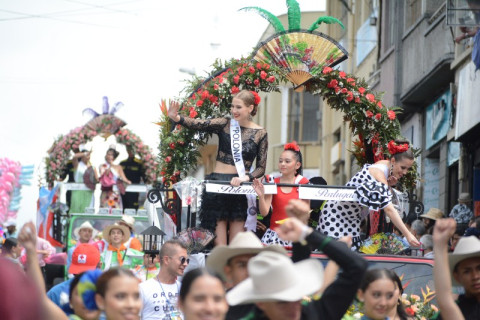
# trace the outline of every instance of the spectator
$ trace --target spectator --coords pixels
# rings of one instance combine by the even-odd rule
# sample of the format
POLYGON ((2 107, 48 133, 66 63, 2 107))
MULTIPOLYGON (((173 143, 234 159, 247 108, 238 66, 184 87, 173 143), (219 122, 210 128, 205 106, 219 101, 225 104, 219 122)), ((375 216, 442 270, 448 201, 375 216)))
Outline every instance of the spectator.
POLYGON ((12 218, 9 218, 4 224, 5 229, 6 227, 6 231, 4 231, 4 238, 6 239, 12 237, 12 238, 16 238, 17 237, 16 224, 16 220, 12 218))
POLYGON ((465 233, 466 231, 465 227, 457 225, 455 232, 452 237, 450 241, 450 246, 449 250, 450 252, 453 251, 458 243, 458 242, 465 233))
POLYGON ((225 298, 225 292, 222 281, 218 274, 213 273, 207 269, 198 268, 187 272, 183 279, 178 302, 178 306, 185 316, 185 320, 209 319, 214 320, 223 320, 228 309, 228 305, 225 298))
POLYGON ((158 273, 160 269, 159 260, 158 254, 153 257, 149 254, 145 254, 144 257, 144 263, 141 265, 137 265, 132 271, 137 278, 142 282, 143 282, 150 279, 155 277, 158 273))
POLYGON ((480 216, 473 218, 473 223, 470 224, 469 228, 466 229, 464 234, 462 235, 465 236, 475 236, 478 238, 480 238, 480 216))
MULTIPOLYGON (((56 251, 54 247, 46 240, 40 237, 36 238, 36 244, 37 260, 39 263, 40 268, 45 281, 46 281, 46 268, 45 270, 46 263, 46 259, 47 259, 51 256, 56 253, 56 251)), ((28 262, 26 261, 27 257, 26 250, 23 250, 20 259, 20 260, 24 265, 28 262)))
POLYGON ((101 250, 102 270, 106 270, 113 267, 119 266, 127 269, 131 269, 138 265, 143 263, 143 252, 130 248, 124 245, 130 238, 130 232, 128 228, 122 225, 116 224, 105 227, 102 233, 104 237, 104 239, 107 243, 103 243, 103 247, 101 250))
POLYGON ((73 252, 78 245, 83 244, 93 244, 95 243, 94 239, 99 232, 93 227, 89 221, 86 221, 78 227, 74 229, 73 234, 77 241, 75 245, 68 250, 67 257, 67 269, 70 266, 72 259, 73 252))
POLYGON ((433 240, 432 235, 426 234, 428 235, 423 235, 420 239, 421 244, 423 252, 423 256, 426 258, 433 259, 434 257, 433 244, 433 240))
POLYGON ((476 239, 472 237, 460 239, 453 254, 448 254, 448 241, 452 236, 456 228, 456 222, 452 219, 441 219, 435 224, 433 235, 435 258, 434 277, 436 297, 440 312, 435 319, 480 319, 479 311, 480 289, 478 285, 480 264, 480 240, 476 239), (458 297, 458 301, 456 303, 452 295, 452 282, 450 278, 444 276, 449 273, 449 268, 454 282, 458 281, 465 287, 465 294, 458 297))
POLYGON ((336 241, 319 232, 315 232, 296 218, 289 218, 276 231, 283 240, 310 244, 322 251, 338 264, 343 271, 331 285, 327 287, 321 299, 301 305, 301 299, 306 295, 312 294, 321 288, 323 279, 322 267, 318 260, 309 259, 294 263, 282 254, 266 251, 259 254, 248 262, 249 277, 227 293, 227 300, 231 306, 243 303, 255 303, 257 308, 249 315, 249 319, 268 319, 272 320, 295 319, 340 319, 345 313, 353 299, 367 266, 366 261, 349 249, 346 245, 336 241))
POLYGON ((134 231, 135 223, 135 218, 132 216, 127 215, 123 215, 120 221, 117 222, 118 224, 126 226, 129 230, 130 232, 130 236, 129 240, 125 243, 125 246, 139 251, 142 251, 143 249, 142 245, 140 241, 135 235, 134 231))
MULTIPOLYGON (((100 253, 96 246, 90 244, 82 243, 75 247, 72 256, 72 260, 67 272, 71 275, 77 275, 86 271, 95 269, 98 267, 100 260, 100 253)), ((72 285, 73 277, 68 280, 56 285, 50 289, 47 293, 48 298, 58 306, 68 315, 73 314, 74 312, 69 303, 69 297, 71 285, 72 285)))
POLYGON ((425 225, 422 220, 416 219, 418 220, 413 221, 411 225, 411 231, 412 233, 418 240, 425 234, 426 230, 425 225))
POLYGON ((70 306, 73 311, 73 315, 70 316, 69 319, 82 320, 95 320, 99 319, 100 315, 100 310, 94 309, 96 310, 91 310, 86 307, 83 301, 81 290, 79 290, 79 285, 83 277, 88 271, 76 275, 71 282, 69 290, 69 298, 70 306))
POLYGON ((143 308, 141 314, 142 320, 165 319, 181 319, 182 315, 177 305, 181 284, 177 277, 182 276, 186 267, 189 262, 186 246, 178 240, 168 240, 162 246, 159 254, 160 264, 160 270, 156 277, 148 280, 140 284, 140 292, 143 303, 143 308))
MULTIPOLYGON (((134 184, 139 184, 144 177, 145 172, 144 167, 142 161, 135 157, 135 149, 131 145, 126 148, 128 154, 128 158, 120 162, 120 165, 123 169, 125 176, 134 184)), ((122 195, 122 199, 123 209, 131 208, 138 209, 139 207, 139 192, 128 192, 122 195)))
POLYGON ((20 256, 22 248, 19 246, 16 238, 10 237, 5 240, 1 248, 0 256, 14 263, 20 267, 21 268, 23 268, 21 264, 18 259, 20 256))
POLYGON ((433 232, 433 228, 436 220, 440 219, 444 217, 444 215, 442 211, 436 208, 430 208, 426 214, 420 215, 425 226, 426 232, 428 234, 432 234, 433 232))
POLYGON ((472 211, 469 206, 471 202, 471 198, 469 193, 461 193, 458 199, 458 203, 454 206, 448 216, 452 218, 457 222, 457 227, 462 226, 467 227, 468 223, 474 216, 472 211))

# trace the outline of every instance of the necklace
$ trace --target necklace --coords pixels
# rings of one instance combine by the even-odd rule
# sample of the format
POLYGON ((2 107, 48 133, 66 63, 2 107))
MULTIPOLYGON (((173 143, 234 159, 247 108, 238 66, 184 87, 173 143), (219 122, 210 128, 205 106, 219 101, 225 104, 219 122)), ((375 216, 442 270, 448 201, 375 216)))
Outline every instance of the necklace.
MULTIPOLYGON (((175 304, 173 304, 169 301, 167 293, 165 292, 161 282, 157 274, 156 278, 160 286, 166 300, 167 304, 168 305, 175 306, 175 304)), ((178 283, 176 280, 175 282, 177 289, 176 295, 179 295, 179 288, 178 283)))

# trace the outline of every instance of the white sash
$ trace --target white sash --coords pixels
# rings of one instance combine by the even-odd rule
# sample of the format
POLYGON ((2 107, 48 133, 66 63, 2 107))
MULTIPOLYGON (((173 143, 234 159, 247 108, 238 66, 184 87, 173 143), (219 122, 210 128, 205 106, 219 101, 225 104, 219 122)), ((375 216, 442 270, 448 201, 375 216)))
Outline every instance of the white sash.
MULTIPOLYGON (((230 129, 231 147, 232 155, 238 174, 240 178, 245 176, 245 167, 243 159, 242 150, 241 129, 239 123, 234 119, 230 119, 230 129)), ((249 231, 256 231, 257 218, 256 199, 256 194, 246 194, 248 204, 247 213, 247 218, 244 227, 249 231)), ((253 169, 253 163, 252 166, 253 169)))

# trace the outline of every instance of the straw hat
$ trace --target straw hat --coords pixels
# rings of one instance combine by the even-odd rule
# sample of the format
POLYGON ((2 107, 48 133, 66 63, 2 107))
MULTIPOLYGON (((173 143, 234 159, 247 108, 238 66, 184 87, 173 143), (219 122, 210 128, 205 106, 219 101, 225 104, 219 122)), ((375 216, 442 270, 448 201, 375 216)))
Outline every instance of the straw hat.
POLYGON ((458 201, 461 202, 471 202, 472 200, 469 193, 465 192, 466 193, 461 193, 459 196, 458 201))
POLYGON ((122 223, 126 225, 131 229, 133 230, 134 228, 135 218, 131 216, 127 215, 124 214, 119 222, 120 223, 122 223))
POLYGON ((263 251, 249 261, 248 266, 249 277, 229 291, 226 297, 229 305, 234 305, 250 303, 274 301, 296 301, 301 300, 304 296, 312 294, 319 290, 323 282, 323 266, 318 260, 314 259, 303 260, 294 264, 290 258, 282 254, 275 252, 263 251))
POLYGON ((240 232, 234 237, 229 245, 219 245, 214 248, 209 255, 206 262, 206 266, 221 275, 226 280, 226 276, 224 272, 224 268, 228 261, 233 257, 245 254, 257 254, 263 251, 274 251, 286 255, 287 251, 283 247, 278 245, 264 246, 258 238, 253 232, 247 231, 249 232, 240 232))
POLYGON ((130 237, 130 231, 128 228, 128 227, 115 223, 116 224, 106 226, 103 230, 102 233, 105 240, 110 243, 110 231, 114 229, 120 229, 123 233, 123 239, 122 243, 124 243, 128 241, 130 237))
POLYGON ((93 227, 89 221, 85 221, 78 227, 74 229, 73 233, 76 239, 79 239, 79 231, 82 229, 88 229, 92 230, 92 239, 95 238, 99 231, 93 227))
POLYGON ((426 214, 420 215, 420 217, 425 218, 427 218, 433 220, 437 220, 443 218, 444 216, 443 212, 440 209, 436 208, 430 208, 426 214))
MULTIPOLYGON (((473 236, 469 236, 467 237, 463 237, 460 239, 453 252, 448 256, 450 272, 453 274, 454 269, 457 264, 462 261, 466 259, 476 257, 480 257, 480 241, 477 237, 473 236)), ((452 283, 454 286, 458 286, 462 285, 455 280, 452 275, 452 283)))

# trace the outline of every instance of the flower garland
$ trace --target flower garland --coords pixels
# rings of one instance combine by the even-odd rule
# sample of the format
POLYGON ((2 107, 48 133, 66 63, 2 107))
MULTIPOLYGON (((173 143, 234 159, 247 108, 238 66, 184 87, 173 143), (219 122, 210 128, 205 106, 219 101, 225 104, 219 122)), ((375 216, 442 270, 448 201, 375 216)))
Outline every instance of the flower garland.
MULTIPOLYGON (((92 140, 95 136, 105 133, 103 127, 110 127, 114 119, 119 119, 113 116, 108 117, 115 118, 111 121, 105 121, 103 126, 98 126, 94 128, 88 124, 84 126, 73 129, 67 135, 58 137, 48 152, 49 156, 45 159, 46 171, 46 181, 51 184, 61 176, 70 156, 71 149, 78 149, 80 145, 92 140)), ((140 138, 127 129, 121 128, 114 134, 118 143, 130 146, 137 152, 143 161, 145 170, 146 182, 148 184, 154 183, 157 178, 156 169, 158 165, 154 156, 150 148, 142 142, 140 138)))

